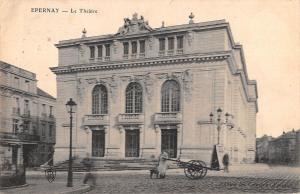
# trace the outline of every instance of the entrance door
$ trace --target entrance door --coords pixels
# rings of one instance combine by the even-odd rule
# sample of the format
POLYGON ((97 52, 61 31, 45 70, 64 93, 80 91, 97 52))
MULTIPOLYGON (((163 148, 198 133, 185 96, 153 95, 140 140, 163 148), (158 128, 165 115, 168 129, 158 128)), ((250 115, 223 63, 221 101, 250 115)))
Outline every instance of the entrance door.
POLYGON ((126 130, 126 140, 125 153, 125 157, 139 157, 139 134, 140 134, 138 129, 134 130, 126 130))
POLYGON ((92 156, 95 157, 104 157, 105 149, 105 135, 104 130, 93 130, 92 133, 92 156))
POLYGON ((177 129, 162 129, 161 132, 161 151, 163 152, 167 152, 170 158, 176 158, 177 156, 177 129))

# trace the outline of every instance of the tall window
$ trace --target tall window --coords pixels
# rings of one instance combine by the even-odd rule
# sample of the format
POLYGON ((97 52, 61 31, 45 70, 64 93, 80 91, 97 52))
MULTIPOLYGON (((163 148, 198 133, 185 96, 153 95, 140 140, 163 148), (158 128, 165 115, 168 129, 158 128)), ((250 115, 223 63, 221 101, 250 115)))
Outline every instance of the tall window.
POLYGON ((25 86, 27 91, 30 92, 30 81, 29 80, 25 80, 25 86))
POLYGON ((102 51, 103 46, 102 45, 98 45, 97 47, 98 51, 98 58, 102 58, 102 54, 103 50, 102 51))
POLYGON ((88 47, 90 48, 90 58, 95 58, 95 47, 93 46, 88 47))
POLYGON ((20 82, 18 77, 15 77, 14 80, 14 84, 16 88, 20 88, 20 82))
POLYGON ((183 36, 177 36, 177 49, 183 49, 183 36))
POLYGON ((30 113, 29 105, 29 101, 28 100, 24 100, 24 114, 29 115, 30 113))
POLYGON ((140 47, 140 53, 145 53, 145 40, 141 40, 139 41, 140 47))
POLYGON ((164 51, 165 49, 165 38, 160 38, 159 41, 159 51, 164 51))
POLYGON ((168 80, 163 84, 161 94, 161 111, 164 112, 176 112, 180 111, 180 89, 179 85, 176 81, 172 80, 168 80))
POLYGON ((169 37, 168 40, 168 50, 173 50, 174 48, 174 37, 169 37))
POLYGON ((49 125, 49 129, 48 134, 49 137, 52 137, 53 133, 53 125, 49 125))
POLYGON ((44 104, 42 104, 42 115, 45 116, 46 116, 46 105, 44 104))
POLYGON ((49 115, 50 117, 53 116, 53 106, 49 106, 49 115))
POLYGON ((92 95, 92 114, 107 114, 108 112, 107 94, 107 90, 105 86, 101 85, 96 85, 93 90, 92 95))
POLYGON ((124 42, 123 44, 124 50, 124 55, 128 55, 129 51, 129 43, 128 42, 124 42))
POLYGON ((106 56, 109 57, 110 55, 110 45, 108 44, 105 45, 106 56))
POLYGON ((46 124, 44 123, 42 123, 42 128, 41 135, 44 137, 46 133, 46 124))
POLYGON ((132 48, 132 54, 136 54, 137 52, 137 43, 138 42, 134 41, 131 43, 132 45, 131 44, 132 48))
POLYGON ((126 113, 142 113, 143 109, 143 94, 141 85, 137 83, 130 83, 127 88, 126 91, 126 113))
POLYGON ((18 124, 18 120, 17 119, 13 119, 13 133, 18 133, 19 131, 18 124))

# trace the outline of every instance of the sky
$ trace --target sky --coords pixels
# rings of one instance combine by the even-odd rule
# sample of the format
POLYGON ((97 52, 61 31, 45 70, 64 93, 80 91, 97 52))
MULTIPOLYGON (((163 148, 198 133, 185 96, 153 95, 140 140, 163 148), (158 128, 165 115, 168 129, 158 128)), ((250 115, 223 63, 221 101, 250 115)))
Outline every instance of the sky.
POLYGON ((38 86, 52 95, 56 97, 56 84, 55 75, 48 69, 58 65, 58 52, 54 44, 61 40, 81 37, 82 29, 86 28, 88 36, 92 36, 116 33, 119 27, 123 25, 123 18, 130 17, 136 12, 145 18, 153 28, 160 27, 164 20, 165 26, 185 24, 189 21, 188 15, 193 12, 195 16, 194 22, 202 22, 223 19, 229 22, 235 43, 239 42, 243 45, 249 78, 258 81, 258 103, 259 111, 257 115, 257 136, 259 137, 264 134, 275 136, 282 134, 282 132, 300 128, 300 10, 300 0, 182 0, 127 0, 123 1, 69 0, 0 0, 0 60, 4 61, 33 72, 37 74, 38 86), (59 13, 41 13, 31 12, 31 8, 59 8, 59 13), (97 10, 97 13, 78 13, 80 9, 88 9, 97 10), (77 13, 70 13, 70 9, 77 10, 77 13), (68 13, 60 12, 67 9, 68 13))

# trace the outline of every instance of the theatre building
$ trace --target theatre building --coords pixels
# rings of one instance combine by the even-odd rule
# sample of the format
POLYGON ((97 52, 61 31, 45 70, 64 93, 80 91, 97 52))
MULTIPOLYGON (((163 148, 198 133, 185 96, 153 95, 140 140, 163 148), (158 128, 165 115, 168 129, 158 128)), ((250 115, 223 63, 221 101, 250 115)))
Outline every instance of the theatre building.
POLYGON ((257 90, 256 81, 249 79, 242 46, 234 42, 228 22, 223 20, 195 23, 191 13, 189 23, 172 26, 162 26, 158 28, 151 28, 145 18, 134 13, 131 19, 125 17, 123 26, 113 34, 88 37, 85 29, 81 38, 61 41, 57 45, 59 56, 58 66, 50 68, 57 76, 57 127, 55 153, 55 161, 67 160, 69 145, 69 115, 65 107, 66 102, 71 98, 76 102, 77 106, 74 116, 73 128, 73 155, 84 156, 86 152, 97 158, 149 158, 157 157, 162 151, 166 151, 171 158, 199 159, 210 162, 213 147, 219 140, 218 149, 221 155, 228 153, 233 162, 254 161, 255 151, 257 100, 257 90), (220 115, 219 136, 217 122, 218 114, 220 115), (216 112, 220 108, 222 112, 216 112))

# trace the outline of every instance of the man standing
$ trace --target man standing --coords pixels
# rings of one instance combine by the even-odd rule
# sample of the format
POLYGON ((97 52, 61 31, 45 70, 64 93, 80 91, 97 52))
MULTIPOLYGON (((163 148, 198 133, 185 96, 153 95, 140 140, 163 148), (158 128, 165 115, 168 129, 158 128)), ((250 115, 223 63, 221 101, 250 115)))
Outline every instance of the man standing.
POLYGON ((228 173, 229 171, 228 167, 229 165, 229 156, 227 153, 223 156, 223 160, 222 160, 224 167, 224 172, 228 173))

